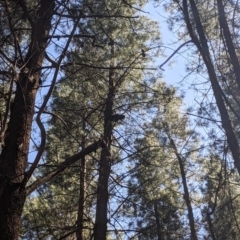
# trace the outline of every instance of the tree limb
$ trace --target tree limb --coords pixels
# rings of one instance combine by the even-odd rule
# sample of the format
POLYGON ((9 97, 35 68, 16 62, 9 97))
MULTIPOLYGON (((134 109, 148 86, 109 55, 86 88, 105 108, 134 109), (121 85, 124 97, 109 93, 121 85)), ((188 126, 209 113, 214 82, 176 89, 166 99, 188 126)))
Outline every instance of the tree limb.
POLYGON ((104 139, 99 139, 99 140, 95 142, 88 146, 84 149, 78 153, 68 158, 58 166, 56 170, 51 171, 46 174, 38 179, 26 188, 26 194, 28 195, 30 194, 40 186, 50 180, 57 175, 62 172, 68 167, 72 164, 77 161, 81 158, 97 150, 100 146, 104 147, 105 146, 105 142, 104 139))

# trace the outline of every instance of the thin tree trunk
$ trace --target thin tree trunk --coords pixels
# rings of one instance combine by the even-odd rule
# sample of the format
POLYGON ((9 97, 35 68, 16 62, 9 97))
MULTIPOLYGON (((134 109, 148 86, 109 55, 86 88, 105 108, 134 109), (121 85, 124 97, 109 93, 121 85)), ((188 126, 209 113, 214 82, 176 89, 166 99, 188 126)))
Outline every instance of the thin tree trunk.
MULTIPOLYGON (((96 215, 94 229, 94 240, 106 240, 107 226, 107 207, 109 194, 108 193, 108 180, 110 175, 111 163, 111 155, 110 150, 111 146, 112 126, 111 117, 113 112, 114 88, 114 70, 110 68, 109 73, 109 89, 107 98, 106 103, 104 115, 104 138, 106 142, 106 147, 102 148, 100 159, 100 164, 99 177, 97 191, 97 196, 96 215)), ((114 45, 112 45, 111 51, 111 55, 112 59, 111 62, 110 67, 114 67, 114 45)))
MULTIPOLYGON (((80 163, 80 187, 78 211, 77 226, 78 230, 76 233, 77 240, 82 240, 86 239, 84 237, 83 225, 84 226, 83 222, 84 218, 84 212, 85 194, 85 190, 86 172, 86 161, 85 156, 81 158, 80 163)), ((86 141, 85 140, 85 136, 83 136, 82 139, 82 150, 83 148, 84 150, 86 141)), ((82 130, 84 131, 86 126, 85 121, 83 118, 83 123, 82 130)))
POLYGON ((185 171, 184 168, 183 160, 178 152, 177 148, 169 132, 169 128, 167 124, 165 123, 166 126, 165 129, 166 132, 170 141, 170 143, 175 153, 178 160, 179 165, 180 169, 183 186, 184 192, 184 199, 186 203, 188 211, 188 215, 190 227, 191 233, 191 239, 194 240, 198 240, 195 227, 195 223, 191 203, 190 197, 187 184, 185 171))
POLYGON ((157 204, 155 201, 154 206, 154 212, 157 229, 157 232, 158 240, 163 240, 161 230, 160 218, 157 206, 157 204))
POLYGON ((212 240, 216 240, 216 238, 214 232, 213 226, 211 218, 211 213, 207 213, 207 220, 210 233, 212 240))
POLYGON ((30 137, 33 117, 36 94, 39 84, 39 78, 40 74, 39 70, 37 71, 42 65, 48 40, 49 33, 51 26, 51 22, 54 9, 54 0, 42 1, 40 3, 39 16, 32 31, 32 37, 27 55, 25 60, 26 66, 21 71, 17 80, 16 78, 17 83, 15 97, 11 107, 10 117, 4 140, 4 146, 0 158, 0 239, 9 240, 13 240, 18 239, 20 220, 26 196, 25 186, 28 180, 27 175, 25 172, 27 166, 30 137))

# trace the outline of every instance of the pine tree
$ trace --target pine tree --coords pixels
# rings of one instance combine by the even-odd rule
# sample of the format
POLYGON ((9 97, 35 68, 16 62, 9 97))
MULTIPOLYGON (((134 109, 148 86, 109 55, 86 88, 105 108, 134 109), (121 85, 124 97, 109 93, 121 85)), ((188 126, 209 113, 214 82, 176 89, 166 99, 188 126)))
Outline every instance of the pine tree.
MULTIPOLYGON (((237 89, 239 89, 239 78, 238 43, 238 36, 237 31, 238 27, 235 22, 239 15, 238 10, 236 12, 233 2, 219 0, 215 3, 214 1, 203 1, 185 0, 182 2, 168 2, 167 6, 174 15, 174 18, 171 14, 171 24, 175 24, 179 19, 183 24, 183 28, 179 35, 179 40, 185 40, 187 35, 190 40, 186 43, 191 43, 194 47, 193 51, 194 55, 189 51, 189 70, 194 72, 203 74, 209 82, 215 100, 210 102, 206 98, 198 108, 204 115, 209 115, 210 119, 216 123, 220 120, 222 124, 232 156, 234 160, 235 167, 240 171, 239 149, 238 130, 238 107, 239 109, 237 89), (227 14, 228 11, 235 14, 227 14), (196 53, 200 58, 196 59, 196 53), (230 24, 232 21, 234 24, 230 24)), ((198 90, 200 88, 194 87, 198 90)), ((205 117, 201 115, 198 117, 205 117)))
POLYGON ((63 63, 66 60, 73 38, 79 36, 83 39, 92 39, 91 45, 94 46, 97 36, 90 36, 85 33, 78 35, 77 30, 80 24, 85 22, 87 18, 97 19, 98 18, 127 18, 132 18, 129 16, 115 16, 110 13, 107 4, 105 10, 97 13, 91 12, 89 4, 84 13, 82 9, 87 3, 80 1, 75 1, 74 9, 69 8, 69 2, 63 1, 20 1, 1 1, 1 30, 3 34, 1 36, 1 60, 4 64, 1 65, 1 82, 7 91, 5 83, 9 84, 8 100, 3 105, 6 111, 3 114, 5 119, 1 131, 3 145, 0 157, 0 230, 2 239, 17 239, 21 216, 26 197, 28 195, 64 170, 79 159, 97 150, 104 142, 102 138, 98 139, 60 163, 49 172, 45 172, 45 175, 36 174, 37 179, 33 182, 33 178, 29 181, 37 167, 40 161, 46 146, 46 130, 47 124, 43 123, 42 115, 46 112, 49 101, 60 71, 65 67, 63 63), (36 107, 36 123, 40 133, 40 141, 36 142, 37 153, 35 159, 31 161, 28 168, 28 158, 30 142, 35 111, 36 98, 37 94, 41 92, 42 87, 47 87, 48 89, 44 98, 39 99, 40 105, 36 107), (56 60, 52 59, 48 51, 50 47, 55 50, 56 60), (42 82, 50 84, 42 86, 42 82), (12 102, 9 110, 10 98, 12 102), (58 39, 63 39, 59 44, 58 39))
POLYGON ((169 88, 161 84, 154 87, 158 95, 158 101, 151 105, 152 111, 155 115, 151 123, 145 123, 144 130, 142 137, 138 137, 135 142, 135 150, 130 162, 129 166, 133 174, 129 178, 129 197, 125 205, 126 209, 124 213, 130 218, 129 228, 137 229, 136 234, 142 239, 185 239, 189 238, 187 229, 184 228, 183 221, 184 215, 182 209, 186 202, 189 222, 189 229, 191 229, 191 237, 197 239, 196 232, 196 223, 193 216, 188 184, 182 186, 181 182, 188 181, 192 181, 189 174, 193 165, 199 165, 196 161, 197 145, 196 133, 188 128, 188 119, 180 111, 181 101, 179 97, 176 97, 174 88, 169 88), (135 225, 131 218, 136 219, 135 225))
POLYGON ((207 181, 202 190, 204 197, 205 202, 203 210, 203 220, 206 226, 207 233, 206 238, 207 240, 210 235, 212 239, 236 239, 239 233, 239 226, 238 209, 239 203, 238 198, 239 192, 237 186, 239 181, 239 177, 237 173, 227 165, 226 159, 222 159, 220 154, 219 156, 216 151, 212 150, 212 155, 210 155, 210 160, 208 159, 205 160, 205 168, 206 174, 204 178, 207 181))
MULTIPOLYGON (((149 28, 149 20, 144 17, 134 19, 134 10, 130 11, 128 6, 113 1, 107 6, 96 1, 96 8, 104 12, 112 6, 114 14, 133 16, 132 20, 126 19, 113 20, 105 19, 91 19, 79 25, 79 32, 93 36, 97 36, 94 43, 75 38, 71 50, 68 54, 68 58, 63 67, 66 77, 62 78, 55 89, 53 101, 50 109, 51 117, 47 123, 51 126, 48 132, 48 139, 46 161, 42 166, 40 172, 44 174, 59 163, 59 159, 65 158, 82 149, 104 133, 108 129, 108 134, 105 138, 101 155, 110 153, 110 144, 106 149, 107 140, 113 138, 112 143, 119 146, 111 147, 111 158, 116 159, 111 164, 115 166, 120 155, 119 150, 124 144, 119 135, 112 130, 121 127, 127 119, 128 110, 134 108, 139 99, 134 98, 138 95, 147 100, 144 83, 142 80, 144 72, 147 77, 147 62, 150 58, 151 50, 151 44, 159 39, 156 23, 152 23, 153 28, 149 28), (118 121, 115 118, 126 114, 126 118, 118 121), (141 48, 146 50, 145 57, 143 57, 141 48), (110 96, 114 91, 114 97, 110 96)), ((81 164, 77 163, 54 180, 43 189, 45 195, 38 196, 39 202, 44 201, 48 202, 49 207, 43 211, 43 217, 49 211, 56 209, 56 215, 52 214, 47 224, 43 226, 42 235, 62 237, 68 235, 69 239, 76 231, 78 239, 90 238, 92 233, 94 217, 94 206, 98 197, 96 188, 97 178, 96 173, 100 171, 101 157, 97 152, 81 160, 81 164), (84 213, 79 211, 77 201, 80 205, 79 186, 83 183, 78 174, 84 171, 81 167, 86 165, 85 184, 84 203, 84 213), (62 219, 58 220, 59 209, 64 209, 61 213, 62 219), (60 227, 49 228, 49 222, 60 227), (66 196, 73 196, 70 200, 66 196), (62 200, 57 202, 52 199, 62 200), (86 229, 82 233, 82 228, 86 229)), ((40 224, 33 223, 30 218, 27 222, 32 222, 33 226, 29 234, 38 234, 38 230, 35 226, 40 224)), ((101 223, 107 220, 104 216, 99 216, 101 223)), ((105 201, 105 212, 109 200, 105 201)), ((41 209, 41 204, 36 207, 41 209)), ((113 183, 107 183, 107 187, 113 183)), ((41 217, 39 222, 43 222, 41 217)))

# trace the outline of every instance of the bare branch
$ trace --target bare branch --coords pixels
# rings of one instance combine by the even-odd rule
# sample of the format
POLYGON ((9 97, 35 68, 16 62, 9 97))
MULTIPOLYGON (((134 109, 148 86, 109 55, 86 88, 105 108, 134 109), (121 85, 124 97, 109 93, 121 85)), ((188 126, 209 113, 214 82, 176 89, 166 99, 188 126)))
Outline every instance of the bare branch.
POLYGON ((99 140, 93 143, 78 153, 68 158, 58 166, 56 170, 51 171, 44 176, 38 179, 33 183, 26 188, 26 192, 28 196, 31 193, 40 186, 42 185, 57 175, 62 172, 68 167, 75 162, 81 158, 97 150, 100 146, 105 147, 105 142, 103 139, 99 139, 99 140))
POLYGON ((184 46, 189 43, 192 43, 194 41, 190 40, 180 45, 167 59, 167 60, 162 63, 159 67, 162 71, 163 69, 162 68, 175 54, 184 46))

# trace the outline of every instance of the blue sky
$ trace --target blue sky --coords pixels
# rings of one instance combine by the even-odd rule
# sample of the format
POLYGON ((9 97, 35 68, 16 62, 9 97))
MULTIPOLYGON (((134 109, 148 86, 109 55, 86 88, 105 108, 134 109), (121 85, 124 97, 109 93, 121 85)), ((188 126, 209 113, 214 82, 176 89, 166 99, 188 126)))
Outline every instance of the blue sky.
MULTIPOLYGON (((168 14, 163 10, 163 7, 154 7, 152 3, 148 3, 145 8, 145 11, 148 12, 147 16, 158 22, 161 34, 161 38, 164 46, 166 46, 164 53, 167 57, 159 57, 157 63, 159 67, 183 42, 178 41, 177 32, 175 34, 169 30, 167 23, 168 14)), ((174 85, 175 87, 179 86, 182 80, 187 74, 185 70, 186 59, 184 55, 176 54, 168 63, 164 65, 162 75, 163 73, 163 80, 168 84, 174 85)), ((189 85, 186 83, 190 80, 184 83, 183 89, 185 90, 186 94, 184 99, 184 103, 185 107, 193 106, 195 94, 193 90, 189 89, 189 85)), ((183 47, 181 50, 185 49, 183 47)))

